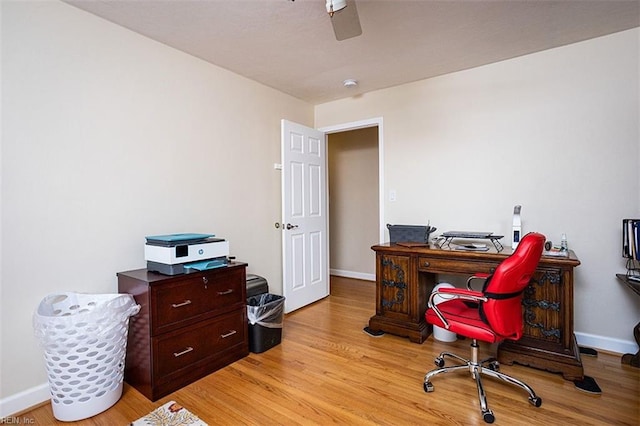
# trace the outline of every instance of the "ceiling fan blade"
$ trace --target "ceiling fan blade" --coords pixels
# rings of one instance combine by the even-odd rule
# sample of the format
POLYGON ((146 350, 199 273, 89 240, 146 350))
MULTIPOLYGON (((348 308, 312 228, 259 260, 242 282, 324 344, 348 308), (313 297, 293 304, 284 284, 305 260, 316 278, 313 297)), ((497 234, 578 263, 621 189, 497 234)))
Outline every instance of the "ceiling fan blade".
POLYGON ((333 14, 331 20, 336 39, 340 41, 355 37, 362 34, 362 30, 361 28, 355 0, 346 0, 347 6, 343 9, 333 14))

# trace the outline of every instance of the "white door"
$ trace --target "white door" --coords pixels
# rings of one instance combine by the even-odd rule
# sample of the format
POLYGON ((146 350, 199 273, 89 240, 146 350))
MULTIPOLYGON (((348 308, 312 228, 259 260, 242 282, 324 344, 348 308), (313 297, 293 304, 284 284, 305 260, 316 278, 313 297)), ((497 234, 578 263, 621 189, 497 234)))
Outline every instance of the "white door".
POLYGON ((328 225, 326 159, 326 142, 324 133, 286 120, 282 120, 282 222, 283 244, 283 294, 285 298, 285 312, 290 312, 328 296, 329 292, 327 231, 328 225))

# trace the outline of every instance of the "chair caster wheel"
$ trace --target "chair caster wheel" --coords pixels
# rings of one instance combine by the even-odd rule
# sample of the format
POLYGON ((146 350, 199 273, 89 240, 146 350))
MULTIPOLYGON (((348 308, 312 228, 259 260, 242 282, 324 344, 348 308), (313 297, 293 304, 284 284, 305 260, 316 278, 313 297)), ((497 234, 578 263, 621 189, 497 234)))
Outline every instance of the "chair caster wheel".
POLYGON ((444 367, 445 363, 444 358, 442 357, 436 357, 434 362, 436 366, 440 368, 444 367))
POLYGON ((537 397, 533 398, 529 398, 529 402, 536 407, 540 407, 542 403, 542 399, 540 397, 537 397))
POLYGON ((498 372, 500 370, 500 366, 498 361, 493 361, 488 364, 488 367, 490 370, 498 372))
POLYGON ((495 420, 495 418, 492 411, 488 410, 488 411, 483 412, 483 418, 486 423, 493 423, 495 420))
POLYGON ((431 382, 425 382, 423 386, 425 392, 429 393, 434 391, 434 387, 431 382))

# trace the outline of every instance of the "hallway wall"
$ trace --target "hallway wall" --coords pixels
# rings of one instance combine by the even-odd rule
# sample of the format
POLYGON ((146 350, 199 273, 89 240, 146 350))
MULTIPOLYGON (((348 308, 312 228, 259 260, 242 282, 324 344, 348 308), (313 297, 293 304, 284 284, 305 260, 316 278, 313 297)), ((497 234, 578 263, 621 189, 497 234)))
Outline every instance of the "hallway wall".
POLYGON ((329 210, 330 268, 332 273, 357 278, 373 279, 375 275, 375 256, 370 247, 378 242, 379 204, 378 194, 379 190, 378 163, 378 127, 371 127, 343 132, 330 134, 328 145, 329 171, 329 210))

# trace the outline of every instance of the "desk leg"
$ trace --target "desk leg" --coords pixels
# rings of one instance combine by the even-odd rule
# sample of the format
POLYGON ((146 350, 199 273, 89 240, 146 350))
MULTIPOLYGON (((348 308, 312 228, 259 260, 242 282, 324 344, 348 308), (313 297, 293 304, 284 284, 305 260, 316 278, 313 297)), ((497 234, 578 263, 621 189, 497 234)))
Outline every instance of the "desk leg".
POLYGON ((369 328, 374 331, 381 331, 403 337, 408 337, 411 342, 421 344, 425 341, 432 332, 432 326, 424 321, 415 323, 403 321, 397 321, 392 318, 389 318, 382 315, 375 315, 369 319, 369 328))
MULTIPOLYGON (((621 359, 621 363, 629 365, 640 369, 640 350, 634 354, 624 354, 621 359)), ((633 332, 636 343, 640 346, 640 321, 634 328, 633 332)))
POLYGON ((424 315, 427 306, 428 296, 433 288, 435 279, 433 274, 419 274, 415 259, 411 255, 401 254, 389 254, 378 252, 376 258, 376 315, 370 318, 368 328, 374 332, 381 331, 403 337, 408 337, 412 343, 423 343, 432 332, 432 326, 426 323, 424 315))

